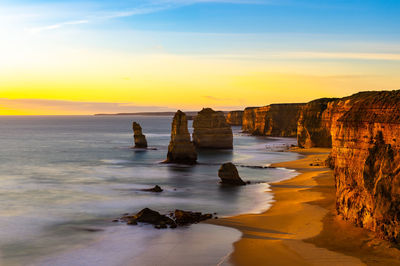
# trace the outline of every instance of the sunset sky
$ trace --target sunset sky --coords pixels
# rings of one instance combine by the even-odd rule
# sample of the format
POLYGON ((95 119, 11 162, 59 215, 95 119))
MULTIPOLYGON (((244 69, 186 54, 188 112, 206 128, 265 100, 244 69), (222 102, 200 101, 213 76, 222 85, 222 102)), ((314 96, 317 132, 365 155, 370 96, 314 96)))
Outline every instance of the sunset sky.
POLYGON ((394 0, 175 0, 138 0, 132 1, 100 0, 1 0, 0 8, 0 115, 85 114, 148 111, 197 110, 205 106, 225 110, 242 109, 247 106, 258 106, 282 102, 303 102, 322 97, 339 97, 363 90, 400 89, 400 1, 394 0))

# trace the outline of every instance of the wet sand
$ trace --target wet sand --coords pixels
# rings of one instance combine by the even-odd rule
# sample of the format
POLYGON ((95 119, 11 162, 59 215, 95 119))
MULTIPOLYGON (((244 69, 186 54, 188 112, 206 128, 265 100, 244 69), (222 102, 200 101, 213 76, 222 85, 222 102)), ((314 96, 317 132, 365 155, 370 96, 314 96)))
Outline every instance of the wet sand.
POLYGON ((335 206, 335 194, 334 179, 332 171, 324 166, 324 162, 330 151, 329 149, 317 149, 303 149, 294 151, 306 156, 300 160, 275 164, 273 166, 294 169, 300 173, 297 177, 272 184, 271 187, 275 201, 270 209, 261 214, 247 214, 210 221, 210 223, 236 228, 242 232, 242 238, 234 244, 234 250, 229 259, 235 265, 367 265, 400 265, 400 250, 394 247, 390 243, 375 238, 372 232, 353 226, 336 215, 335 206))

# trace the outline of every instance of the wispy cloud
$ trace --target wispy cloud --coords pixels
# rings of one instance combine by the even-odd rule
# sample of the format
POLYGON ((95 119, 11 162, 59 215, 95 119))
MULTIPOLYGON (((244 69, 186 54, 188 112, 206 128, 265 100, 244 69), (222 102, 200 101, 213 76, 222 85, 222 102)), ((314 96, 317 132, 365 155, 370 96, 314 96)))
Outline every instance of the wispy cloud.
POLYGON ((29 32, 33 34, 38 33, 42 31, 50 30, 54 30, 60 28, 64 26, 70 25, 74 25, 85 24, 89 23, 89 20, 77 20, 75 21, 69 21, 55 24, 39 27, 31 28, 30 27, 29 32))
POLYGON ((400 61, 400 54, 396 53, 365 53, 343 52, 317 52, 319 51, 312 52, 306 51, 308 52, 297 51, 299 52, 277 52, 265 53, 261 52, 257 53, 248 53, 226 54, 222 54, 193 55, 191 56, 198 57, 205 57, 225 59, 246 60, 257 60, 280 59, 318 59, 341 60, 372 60, 395 61, 400 61))
POLYGON ((268 4, 275 3, 275 0, 146 0, 143 4, 135 6, 131 4, 120 10, 114 11, 109 11, 105 6, 103 10, 94 11, 87 9, 87 14, 80 18, 76 19, 76 18, 66 21, 45 25, 38 27, 29 28, 28 31, 34 34, 44 31, 59 29, 66 26, 82 24, 95 23, 101 21, 113 19, 129 17, 139 15, 149 14, 190 5, 204 3, 219 3, 242 4, 268 4))

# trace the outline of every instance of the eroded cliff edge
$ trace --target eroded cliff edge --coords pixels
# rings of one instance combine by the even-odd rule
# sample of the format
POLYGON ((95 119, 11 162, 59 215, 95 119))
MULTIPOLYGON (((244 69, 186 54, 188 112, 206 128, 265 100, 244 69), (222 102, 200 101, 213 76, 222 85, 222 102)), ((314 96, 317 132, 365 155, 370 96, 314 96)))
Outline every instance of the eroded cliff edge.
POLYGON ((399 243, 400 239, 400 91, 385 91, 381 92, 370 92, 360 93, 352 96, 350 109, 336 120, 331 129, 332 141, 332 152, 331 156, 334 162, 334 171, 336 186, 336 205, 338 213, 358 226, 366 228, 376 232, 381 237, 399 243))
POLYGON ((244 111, 241 111, 237 110, 235 111, 230 111, 230 112, 226 114, 226 120, 229 125, 238 126, 242 126, 243 116, 244 111))
POLYGON ((268 106, 260 107, 249 107, 244 110, 243 117, 242 130, 253 135, 260 135, 282 137, 295 137, 297 134, 297 123, 301 108, 305 104, 297 103, 291 104, 272 104, 268 106))

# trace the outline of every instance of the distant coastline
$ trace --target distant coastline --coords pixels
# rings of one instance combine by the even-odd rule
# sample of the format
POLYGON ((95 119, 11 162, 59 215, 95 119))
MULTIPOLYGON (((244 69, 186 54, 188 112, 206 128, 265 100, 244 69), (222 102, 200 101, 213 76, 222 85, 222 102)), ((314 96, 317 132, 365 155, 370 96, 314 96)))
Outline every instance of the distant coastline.
MULTIPOLYGON (((104 113, 94 114, 94 116, 174 116, 175 112, 136 112, 132 113, 104 113)), ((193 117, 197 115, 198 111, 184 111, 185 115, 189 117, 193 117)), ((228 114, 230 112, 228 111, 224 111, 223 110, 224 114, 228 114)))
MULTIPOLYGON (((172 116, 176 113, 174 112, 136 112, 134 113, 113 113, 109 114, 105 113, 94 114, 94 116, 172 116)), ((193 116, 197 114, 197 111, 189 111, 184 113, 187 115, 193 116)))

